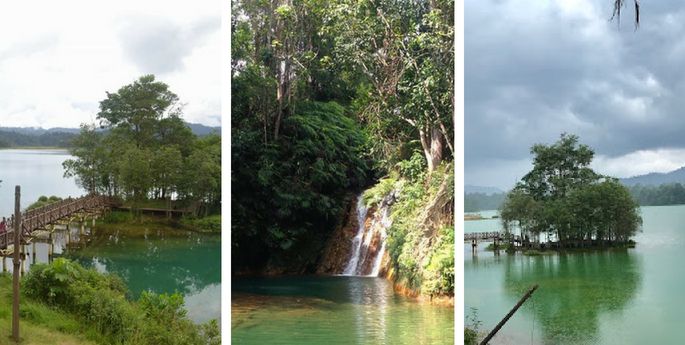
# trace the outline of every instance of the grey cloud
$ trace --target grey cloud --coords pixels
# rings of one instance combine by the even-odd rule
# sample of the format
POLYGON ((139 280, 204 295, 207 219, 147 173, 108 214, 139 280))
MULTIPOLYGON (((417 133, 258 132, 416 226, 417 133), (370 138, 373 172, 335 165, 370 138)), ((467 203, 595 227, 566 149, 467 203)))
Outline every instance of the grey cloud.
POLYGON ((191 54, 194 48, 200 46, 206 36, 219 30, 221 25, 220 18, 215 17, 203 19, 184 29, 178 24, 152 17, 129 19, 120 32, 120 40, 126 54, 137 67, 144 73, 162 74, 174 72, 183 68, 183 58, 191 54))
POLYGON ((511 186, 512 176, 520 178, 520 160, 529 159, 529 148, 533 143, 554 141, 563 131, 578 134, 582 141, 594 147, 598 153, 609 156, 620 156, 637 150, 667 147, 685 147, 685 117, 681 114, 685 105, 685 69, 681 68, 685 60, 685 5, 677 1, 642 3, 641 29, 634 31, 630 19, 631 11, 627 11, 620 30, 615 22, 607 21, 611 14, 610 2, 606 0, 589 1, 588 13, 569 15, 548 2, 512 0, 508 1, 472 1, 465 2, 465 154, 466 182, 470 183, 491 166, 502 171, 502 178, 494 177, 490 184, 511 186))

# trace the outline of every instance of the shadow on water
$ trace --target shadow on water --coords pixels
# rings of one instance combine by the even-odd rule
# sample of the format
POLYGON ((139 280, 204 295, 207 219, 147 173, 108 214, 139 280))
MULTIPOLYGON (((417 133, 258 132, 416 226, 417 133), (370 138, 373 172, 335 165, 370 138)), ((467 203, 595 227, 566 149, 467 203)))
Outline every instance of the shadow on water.
POLYGON ((596 343, 600 334, 599 319, 605 314, 621 312, 634 299, 641 284, 641 267, 640 258, 624 249, 616 250, 534 256, 515 255, 505 258, 504 279, 505 291, 513 306, 529 287, 537 283, 540 287, 519 312, 523 312, 534 318, 537 327, 541 327, 542 344, 587 344, 596 343))

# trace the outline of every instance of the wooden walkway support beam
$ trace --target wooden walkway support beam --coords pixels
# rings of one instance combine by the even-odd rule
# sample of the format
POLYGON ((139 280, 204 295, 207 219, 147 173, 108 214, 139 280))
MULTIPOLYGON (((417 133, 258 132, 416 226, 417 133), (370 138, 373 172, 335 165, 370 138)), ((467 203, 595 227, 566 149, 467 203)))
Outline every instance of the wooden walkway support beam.
POLYGON ((14 341, 18 343, 20 339, 19 336, 19 278, 20 254, 21 246, 19 245, 20 241, 20 228, 21 222, 20 201, 20 186, 15 186, 15 202, 14 227, 14 241, 13 266, 13 304, 12 327, 12 337, 14 341))
POLYGON ((537 283, 531 288, 529 290, 509 312, 491 331, 481 342, 480 345, 487 345, 488 343, 504 325, 523 304, 533 293, 538 287, 537 283))

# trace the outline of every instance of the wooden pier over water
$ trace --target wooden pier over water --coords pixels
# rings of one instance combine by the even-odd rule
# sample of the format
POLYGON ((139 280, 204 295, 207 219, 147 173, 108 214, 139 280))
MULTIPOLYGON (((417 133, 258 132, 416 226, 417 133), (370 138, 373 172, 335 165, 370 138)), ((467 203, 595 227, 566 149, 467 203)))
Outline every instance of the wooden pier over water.
MULTIPOLYGON (((68 228, 71 223, 79 222, 82 230, 88 220, 95 221, 95 219, 114 204, 112 199, 106 196, 94 195, 87 195, 76 199, 70 198, 41 207, 29 210, 22 213, 21 218, 21 245, 25 245, 35 241, 44 241, 46 237, 50 237, 55 228, 55 225, 64 225, 68 228)), ((7 222, 5 227, 6 231, 0 234, 0 256, 10 256, 14 249, 14 216, 5 219, 7 222)))
POLYGON ((505 241, 513 241, 514 245, 518 244, 520 245, 522 241, 520 235, 513 235, 513 239, 502 232, 493 231, 495 232, 482 232, 464 233, 464 242, 471 242, 472 246, 472 251, 475 253, 479 242, 493 242, 495 251, 499 249, 500 244, 505 241))

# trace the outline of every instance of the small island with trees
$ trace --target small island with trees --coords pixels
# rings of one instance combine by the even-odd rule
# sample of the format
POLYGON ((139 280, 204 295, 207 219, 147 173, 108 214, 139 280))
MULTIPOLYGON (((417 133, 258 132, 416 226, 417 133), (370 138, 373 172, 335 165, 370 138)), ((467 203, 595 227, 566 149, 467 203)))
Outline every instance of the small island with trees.
POLYGON ((638 204, 632 197, 628 189, 615 178, 599 174, 589 168, 595 153, 588 145, 580 144, 576 135, 562 134, 559 140, 551 145, 536 144, 530 149, 533 156, 533 169, 525 175, 508 194, 501 210, 501 220, 511 249, 542 249, 597 248, 635 245, 631 238, 640 230, 642 220, 638 211, 638 204))

